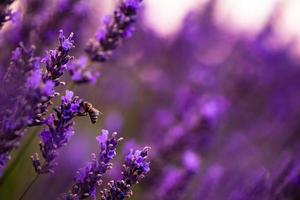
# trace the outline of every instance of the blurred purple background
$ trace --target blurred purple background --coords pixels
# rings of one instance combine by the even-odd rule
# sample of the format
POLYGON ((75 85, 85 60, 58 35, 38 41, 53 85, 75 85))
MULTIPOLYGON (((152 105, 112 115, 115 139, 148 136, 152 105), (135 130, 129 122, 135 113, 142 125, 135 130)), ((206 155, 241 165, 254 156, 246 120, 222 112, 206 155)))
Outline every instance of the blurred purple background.
MULTIPOLYGON (((89 119, 76 120, 76 133, 69 144, 60 151, 58 168, 54 174, 42 177, 26 197, 28 199, 55 199, 70 187, 76 170, 84 165, 91 158, 90 154, 97 151, 96 137, 102 128, 117 132, 126 139, 121 143, 113 168, 104 179, 109 180, 120 176, 120 162, 129 149, 150 145, 151 172, 134 189, 134 196, 130 199, 168 199, 209 200, 300 199, 300 167, 299 163, 300 127, 300 42, 300 2, 296 0, 218 0, 146 0, 138 17, 133 36, 122 43, 122 46, 113 53, 111 60, 104 64, 95 64, 91 66, 102 74, 95 85, 79 84, 74 87, 75 94, 84 97, 103 113, 96 125, 90 125, 89 119)), ((1 32, 0 47, 6 46, 9 52, 1 52, 0 60, 3 67, 16 39, 26 33, 41 54, 56 43, 56 33, 62 27, 66 33, 74 31, 76 48, 72 53, 76 58, 80 57, 87 41, 97 30, 103 16, 113 12, 117 1, 78 1, 70 10, 62 12, 60 17, 56 19, 50 14, 56 11, 56 4, 46 3, 39 8, 37 14, 23 6, 24 2, 34 2, 34 0, 23 0, 20 4, 16 3, 14 8, 27 11, 18 20, 32 20, 37 32, 31 31, 18 33, 18 25, 13 23, 7 24, 1 32), (13 35, 8 32, 12 30, 16 30, 13 35)), ((34 174, 29 157, 38 150, 38 137, 36 139, 5 183, 0 186, 0 199, 13 200, 18 198, 34 174)), ((63 5, 64 0, 57 0, 56 3, 63 5)), ((70 81, 70 76, 65 76, 65 81, 70 81)))

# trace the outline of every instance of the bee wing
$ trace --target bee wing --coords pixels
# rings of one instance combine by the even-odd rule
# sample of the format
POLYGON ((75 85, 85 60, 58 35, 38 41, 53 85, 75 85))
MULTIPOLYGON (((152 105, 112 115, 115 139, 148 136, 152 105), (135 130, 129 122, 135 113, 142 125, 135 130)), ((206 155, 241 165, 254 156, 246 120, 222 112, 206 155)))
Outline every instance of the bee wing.
POLYGON ((98 116, 99 114, 104 115, 101 111, 98 110, 98 114, 99 112, 98 116))

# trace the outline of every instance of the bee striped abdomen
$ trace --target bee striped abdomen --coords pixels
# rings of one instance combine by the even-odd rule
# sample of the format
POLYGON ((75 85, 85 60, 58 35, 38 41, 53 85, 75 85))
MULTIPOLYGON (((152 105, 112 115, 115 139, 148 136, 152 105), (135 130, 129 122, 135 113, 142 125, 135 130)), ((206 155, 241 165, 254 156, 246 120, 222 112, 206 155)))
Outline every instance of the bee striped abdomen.
POLYGON ((87 112, 89 115, 90 119, 93 124, 95 124, 96 123, 98 118, 100 114, 100 111, 95 108, 94 108, 92 104, 86 101, 83 102, 83 107, 86 113, 87 112))

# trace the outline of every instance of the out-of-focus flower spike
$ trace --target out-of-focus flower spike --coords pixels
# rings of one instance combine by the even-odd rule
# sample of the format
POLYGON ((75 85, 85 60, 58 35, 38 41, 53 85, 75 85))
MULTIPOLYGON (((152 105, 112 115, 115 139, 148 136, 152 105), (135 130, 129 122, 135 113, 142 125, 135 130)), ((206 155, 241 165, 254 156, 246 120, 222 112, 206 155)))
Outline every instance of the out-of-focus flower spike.
POLYGON ((183 195, 188 187, 193 177, 193 173, 191 173, 185 169, 182 170, 174 168, 170 168, 172 169, 167 169, 163 175, 163 178, 160 184, 156 187, 155 192, 153 192, 149 193, 149 199, 154 199, 161 200, 168 199, 177 200, 182 199, 183 195))
POLYGON ((88 58, 84 56, 78 59, 73 61, 69 66, 69 72, 73 81, 78 84, 87 83, 95 84, 96 82, 96 81, 100 75, 100 72, 97 70, 88 67, 88 58))
POLYGON ((183 153, 182 158, 182 162, 183 168, 181 169, 170 167, 166 168, 162 174, 162 179, 157 183, 160 183, 153 188, 154 191, 148 193, 148 199, 156 199, 160 200, 167 199, 177 200, 178 199, 182 199, 183 195, 189 186, 192 181, 194 176, 200 169, 200 161, 198 156, 194 151, 188 150, 183 153))
POLYGON ((133 25, 136 19, 137 12, 141 4, 142 0, 123 0, 118 7, 114 12, 114 16, 112 17, 104 16, 103 23, 104 27, 99 31, 95 39, 91 40, 86 47, 86 51, 92 61, 99 62, 105 62, 110 56, 112 51, 118 47, 123 40, 132 34, 133 29, 133 25))
POLYGON ((35 70, 39 65, 39 58, 35 57, 34 53, 35 47, 25 48, 22 42, 17 49, 12 53, 11 61, 6 73, 1 81, 0 88, 0 96, 1 94, 0 103, 0 171, 1 171, 10 157, 9 155, 12 150, 17 147, 26 127, 31 118, 33 114, 33 109, 36 105, 36 101, 32 101, 31 94, 26 85, 28 84, 35 88, 37 84, 36 81, 30 78, 32 70, 35 70))
POLYGON ((81 59, 75 62, 70 65, 69 72, 72 78, 75 83, 90 83, 94 84, 100 75, 100 73, 93 69, 90 69, 90 64, 93 62, 105 62, 111 55, 113 50, 117 48, 121 44, 123 40, 131 36, 134 31, 133 25, 136 19, 137 12, 141 4, 142 0, 122 0, 117 8, 114 12, 114 16, 105 16, 102 21, 103 26, 97 33, 95 38, 91 39, 86 48, 86 52, 89 58, 89 65, 86 61, 83 64, 81 59))

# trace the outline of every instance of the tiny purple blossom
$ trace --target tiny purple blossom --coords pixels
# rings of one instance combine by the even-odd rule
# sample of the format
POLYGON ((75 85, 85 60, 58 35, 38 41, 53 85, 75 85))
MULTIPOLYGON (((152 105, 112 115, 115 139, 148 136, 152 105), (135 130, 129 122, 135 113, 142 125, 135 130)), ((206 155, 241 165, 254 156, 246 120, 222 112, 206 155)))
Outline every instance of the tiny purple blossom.
POLYGON ((101 149, 106 148, 106 143, 108 138, 109 132, 106 130, 102 130, 101 132, 102 134, 97 136, 96 139, 98 142, 101 148, 101 149))
POLYGON ((182 158, 183 162, 184 165, 187 170, 191 172, 196 172, 198 169, 199 171, 200 161, 197 154, 195 152, 188 150, 189 151, 185 151, 182 158))
POLYGON ((42 94, 49 97, 54 95, 55 91, 54 92, 55 83, 52 81, 48 80, 48 82, 47 80, 43 86, 42 90, 41 91, 42 94))
POLYGON ((72 91, 68 90, 66 90, 65 94, 61 99, 63 104, 67 104, 71 102, 74 95, 74 93, 72 91))
POLYGON ((42 74, 41 70, 33 70, 29 76, 28 76, 26 84, 27 87, 33 89, 37 89, 40 85, 42 78, 42 74))
POLYGON ((67 51, 71 50, 74 46, 74 42, 72 38, 73 38, 74 34, 72 32, 67 39, 66 37, 65 37, 63 33, 63 30, 60 30, 59 33, 59 41, 62 49, 67 52, 67 51))

